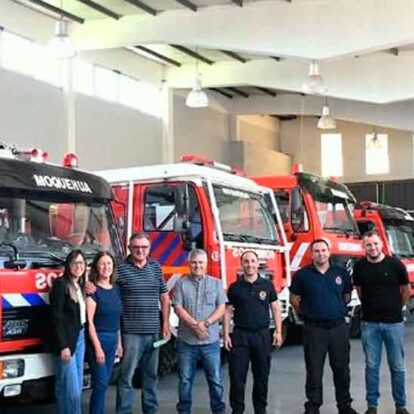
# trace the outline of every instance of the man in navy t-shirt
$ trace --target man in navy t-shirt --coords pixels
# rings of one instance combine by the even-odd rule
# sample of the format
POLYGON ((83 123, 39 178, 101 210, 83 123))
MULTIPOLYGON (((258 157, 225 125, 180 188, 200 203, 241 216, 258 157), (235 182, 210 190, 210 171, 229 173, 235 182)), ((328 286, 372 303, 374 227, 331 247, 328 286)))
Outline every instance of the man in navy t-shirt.
POLYGON ((313 263, 299 270, 294 276, 290 291, 290 300, 292 305, 304 321, 303 339, 306 371, 306 393, 305 414, 319 414, 319 408, 323 402, 323 392, 322 379, 325 359, 328 353, 333 373, 337 405, 339 414, 358 414, 351 406, 350 386, 349 353, 349 331, 345 319, 347 312, 346 304, 349 302, 352 289, 350 274, 343 268, 332 266, 329 261, 330 255, 330 248, 328 242, 324 239, 315 239, 310 246, 313 263))

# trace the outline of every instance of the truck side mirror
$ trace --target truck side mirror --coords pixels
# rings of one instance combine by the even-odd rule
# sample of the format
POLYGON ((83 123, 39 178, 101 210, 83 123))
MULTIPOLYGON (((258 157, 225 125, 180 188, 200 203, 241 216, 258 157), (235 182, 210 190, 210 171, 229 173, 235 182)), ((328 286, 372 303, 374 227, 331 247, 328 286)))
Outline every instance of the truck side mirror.
POLYGON ((181 234, 186 234, 189 232, 190 228, 190 222, 187 218, 186 216, 182 216, 176 215, 174 218, 173 224, 174 228, 174 232, 181 234))
POLYGON ((300 212, 303 208, 303 202, 299 187, 295 187, 297 188, 293 189, 291 197, 291 208, 292 212, 300 212))
POLYGON ((188 187, 186 183, 178 183, 174 188, 174 197, 175 209, 178 217, 188 217, 189 205, 188 187))

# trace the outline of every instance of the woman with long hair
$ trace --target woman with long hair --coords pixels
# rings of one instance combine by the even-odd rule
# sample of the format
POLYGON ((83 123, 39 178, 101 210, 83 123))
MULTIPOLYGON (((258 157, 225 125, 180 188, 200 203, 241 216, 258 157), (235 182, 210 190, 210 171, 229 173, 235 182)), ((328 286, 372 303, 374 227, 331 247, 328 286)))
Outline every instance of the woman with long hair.
POLYGON ((81 414, 81 400, 83 380, 83 371, 85 344, 84 325, 86 321, 86 309, 84 295, 84 288, 86 272, 86 260, 84 254, 79 250, 74 250, 67 256, 62 277, 56 279, 50 293, 50 306, 54 331, 54 348, 56 355, 56 378, 55 389, 58 414, 81 414))
POLYGON ((115 263, 114 258, 111 253, 107 251, 97 253, 91 266, 91 270, 89 280, 96 285, 96 291, 86 299, 89 340, 90 343, 87 348, 87 359, 91 370, 92 382, 92 391, 89 409, 89 414, 104 414, 105 398, 107 389, 110 380, 112 369, 116 355, 122 357, 122 349, 120 332, 121 302, 120 292, 118 286, 114 284, 116 277, 115 263))

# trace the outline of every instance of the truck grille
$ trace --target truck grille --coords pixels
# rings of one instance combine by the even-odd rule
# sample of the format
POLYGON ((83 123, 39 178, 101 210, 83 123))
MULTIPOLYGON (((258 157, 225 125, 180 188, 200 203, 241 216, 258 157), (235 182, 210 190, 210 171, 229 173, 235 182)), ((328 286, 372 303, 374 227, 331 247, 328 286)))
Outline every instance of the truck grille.
POLYGON ((22 307, 10 309, 3 309, 2 320, 2 340, 4 341, 39 338, 43 338, 48 327, 49 317, 48 306, 38 306, 36 307, 22 307))

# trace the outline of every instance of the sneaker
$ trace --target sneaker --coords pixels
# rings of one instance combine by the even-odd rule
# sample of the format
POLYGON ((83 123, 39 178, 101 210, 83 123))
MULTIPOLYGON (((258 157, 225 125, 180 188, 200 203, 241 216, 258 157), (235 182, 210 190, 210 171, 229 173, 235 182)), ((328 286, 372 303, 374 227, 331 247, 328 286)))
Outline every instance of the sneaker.
POLYGON ((408 410, 404 407, 397 407, 396 410, 396 414, 410 414, 408 410))
POLYGON ((338 412, 338 414, 360 414, 350 406, 347 406, 349 407, 339 409, 338 412))
POLYGON ((366 410, 365 414, 377 414, 377 407, 368 407, 367 412, 366 410))

